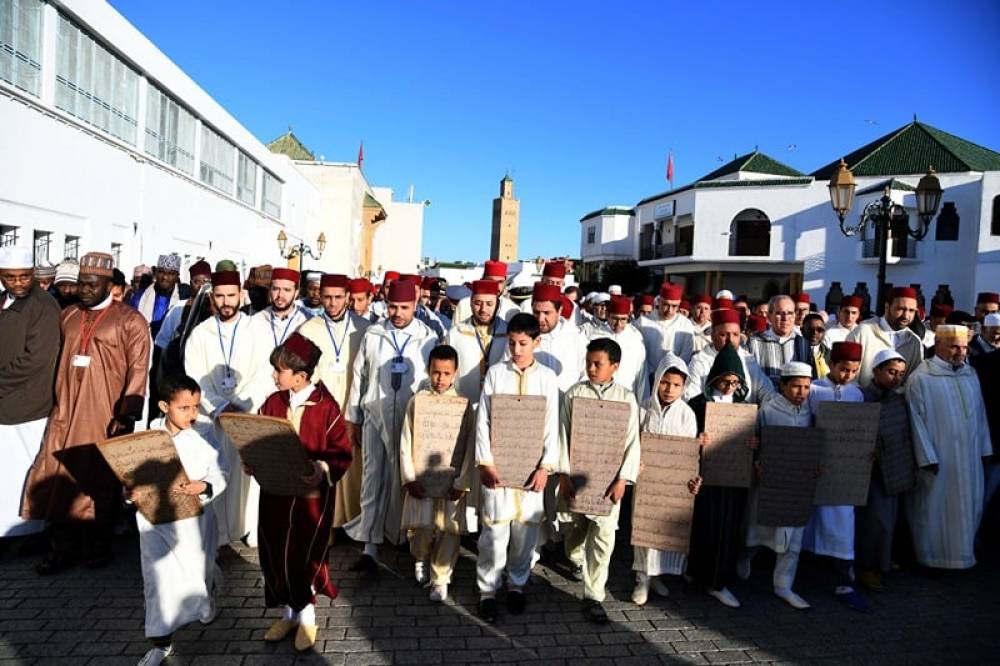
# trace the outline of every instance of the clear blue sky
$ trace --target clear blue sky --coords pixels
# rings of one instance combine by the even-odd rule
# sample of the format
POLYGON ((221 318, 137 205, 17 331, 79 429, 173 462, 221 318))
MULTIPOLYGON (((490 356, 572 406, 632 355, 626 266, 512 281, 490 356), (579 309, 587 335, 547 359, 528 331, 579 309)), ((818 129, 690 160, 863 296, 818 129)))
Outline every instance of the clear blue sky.
POLYGON ((331 161, 353 161, 364 139, 366 173, 371 183, 393 187, 400 199, 413 183, 417 198, 433 200, 426 213, 423 254, 442 259, 483 259, 488 252, 491 202, 507 169, 511 169, 521 206, 520 256, 579 254, 579 217, 604 205, 627 204, 668 188, 664 176, 667 151, 674 151, 676 186, 697 178, 737 154, 759 149, 807 173, 913 118, 1000 151, 1000 4, 996 0, 826 3, 616 2, 601 1, 399 2, 112 0, 112 4, 264 143, 283 133, 289 125, 310 149, 331 161))

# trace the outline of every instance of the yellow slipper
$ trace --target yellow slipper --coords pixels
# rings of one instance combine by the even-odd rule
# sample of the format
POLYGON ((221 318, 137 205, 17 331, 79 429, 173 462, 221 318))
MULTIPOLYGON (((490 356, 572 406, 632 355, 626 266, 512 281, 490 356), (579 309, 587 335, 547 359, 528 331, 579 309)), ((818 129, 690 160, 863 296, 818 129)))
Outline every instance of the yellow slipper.
POLYGON ((310 650, 314 647, 316 642, 318 629, 316 625, 308 625, 300 624, 297 629, 294 642, 294 646, 296 650, 301 652, 310 650))
POLYGON ((265 633, 264 640, 268 642, 275 642, 283 640, 298 625, 294 620, 280 619, 273 624, 265 633))

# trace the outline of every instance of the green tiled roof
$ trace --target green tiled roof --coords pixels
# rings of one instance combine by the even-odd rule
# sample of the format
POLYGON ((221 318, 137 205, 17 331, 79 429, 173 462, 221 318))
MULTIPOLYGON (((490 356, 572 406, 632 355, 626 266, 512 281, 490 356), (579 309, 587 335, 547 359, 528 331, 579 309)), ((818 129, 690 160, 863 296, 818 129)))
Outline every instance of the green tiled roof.
POLYGON ((701 178, 699 182, 713 180, 740 172, 750 172, 791 177, 801 177, 806 175, 766 155, 756 150, 752 152, 738 157, 701 178))
POLYGON ((875 192, 882 192, 888 185, 892 190, 907 191, 915 191, 916 187, 897 179, 888 179, 872 185, 856 192, 856 195, 863 195, 875 192))
MULTIPOLYGON (((907 174, 924 174, 930 165, 939 173, 979 171, 1000 171, 1000 153, 978 145, 915 120, 901 128, 885 135, 849 154, 844 159, 855 176, 887 176, 907 174)), ((839 159, 811 173, 817 180, 830 178, 839 166, 839 159)))
POLYGON ((294 160, 301 160, 316 161, 313 153, 306 148, 290 129, 287 133, 267 144, 267 148, 273 153, 285 155, 294 160))
POLYGON ((706 181, 700 181, 648 197, 638 202, 637 206, 642 205, 660 199, 669 197, 693 189, 715 189, 739 187, 775 187, 795 185, 807 185, 813 182, 814 178, 807 176, 802 177, 746 180, 706 181))
POLYGON ((632 215, 634 211, 634 208, 619 206, 609 206, 589 213, 580 219, 580 222, 582 222, 596 217, 608 215, 632 215))

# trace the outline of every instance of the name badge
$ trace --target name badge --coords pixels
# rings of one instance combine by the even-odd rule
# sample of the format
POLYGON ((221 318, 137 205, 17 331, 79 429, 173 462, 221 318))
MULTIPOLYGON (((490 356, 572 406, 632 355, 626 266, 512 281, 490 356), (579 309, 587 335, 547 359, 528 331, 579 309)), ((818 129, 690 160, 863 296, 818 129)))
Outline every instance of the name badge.
POLYGON ((71 363, 73 367, 77 367, 86 368, 90 366, 91 362, 91 356, 81 355, 73 355, 71 363))
POLYGON ((224 377, 221 383, 221 387, 226 391, 232 391, 236 389, 237 383, 236 379, 233 375, 228 375, 224 377))
POLYGON ((401 375, 407 373, 407 363, 404 361, 397 361, 392 361, 391 368, 391 373, 401 375))
POLYGON ((328 368, 329 372, 336 374, 342 374, 346 372, 346 368, 345 364, 341 363, 339 358, 328 361, 328 368))

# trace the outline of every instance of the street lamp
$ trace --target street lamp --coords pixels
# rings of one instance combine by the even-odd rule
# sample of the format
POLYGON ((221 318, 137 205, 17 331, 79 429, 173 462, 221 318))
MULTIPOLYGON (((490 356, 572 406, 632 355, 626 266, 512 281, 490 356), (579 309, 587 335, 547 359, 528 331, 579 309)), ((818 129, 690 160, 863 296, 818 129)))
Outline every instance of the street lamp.
POLYGON ((931 220, 937 211, 943 191, 932 167, 928 168, 927 174, 920 179, 916 189, 917 212, 920 224, 916 229, 910 227, 908 216, 904 208, 891 200, 890 186, 886 186, 882 197, 867 204, 855 224, 844 222, 852 206, 857 183, 843 158, 828 185, 832 207, 839 220, 841 232, 848 237, 864 232, 866 225, 871 224, 875 234, 879 255, 876 313, 883 316, 885 305, 886 269, 889 235, 891 229, 893 238, 904 238, 908 236, 918 241, 923 239, 929 231, 931 220))
POLYGON ((277 241, 279 252, 283 259, 289 260, 296 257, 300 257, 299 266, 300 272, 304 272, 304 257, 308 256, 318 261, 321 257, 326 246, 326 239, 324 233, 321 232, 316 241, 317 251, 314 255, 312 248, 300 241, 298 244, 288 247, 288 237, 282 229, 278 234, 277 241))

